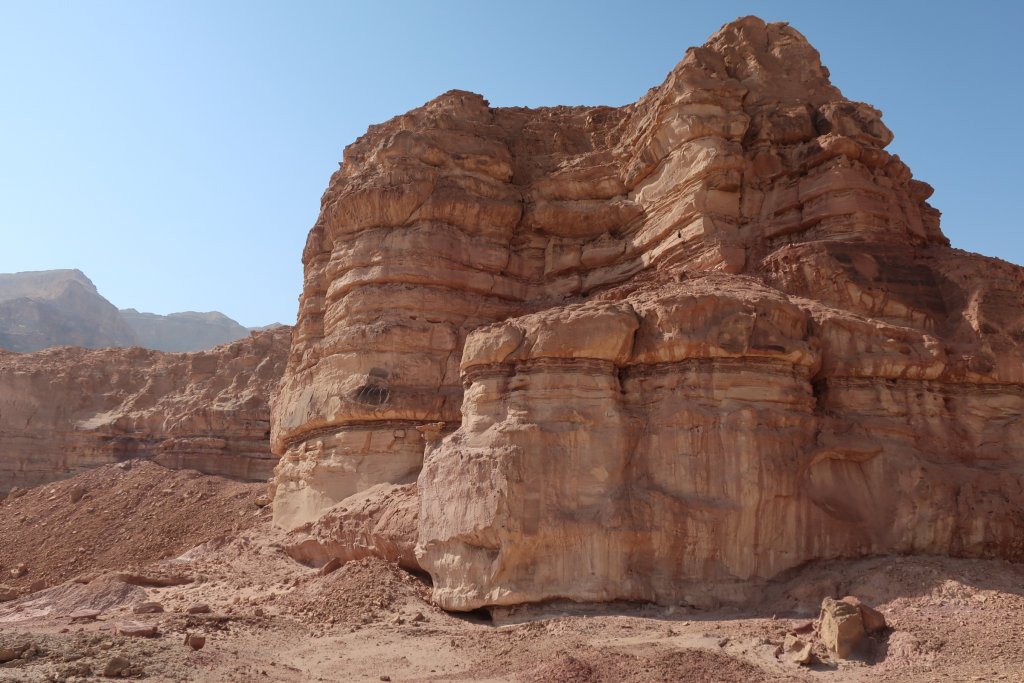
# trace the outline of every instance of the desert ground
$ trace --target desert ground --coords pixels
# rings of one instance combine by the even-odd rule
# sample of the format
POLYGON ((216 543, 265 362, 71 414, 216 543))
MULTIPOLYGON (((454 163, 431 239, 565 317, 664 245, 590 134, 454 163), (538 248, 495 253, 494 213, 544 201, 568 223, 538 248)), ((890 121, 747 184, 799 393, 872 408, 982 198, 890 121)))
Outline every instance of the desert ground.
POLYGON ((328 572, 299 564, 285 552, 289 538, 271 525, 264 485, 239 483, 190 471, 172 471, 142 460, 102 467, 75 478, 17 492, 0 503, 0 570, 10 598, 0 606, 0 680, 7 681, 85 681, 109 677, 154 681, 558 681, 1018 681, 1024 666, 1024 566, 1001 561, 919 557, 882 557, 814 564, 769 587, 758 605, 745 611, 644 605, 545 604, 489 613, 449 614, 431 604, 430 580, 373 557, 348 563, 328 572), (822 597, 854 595, 882 611, 890 628, 871 637, 854 659, 838 661, 814 639, 815 620, 822 597), (815 645, 812 665, 791 662, 781 647, 787 633, 799 633, 815 645))

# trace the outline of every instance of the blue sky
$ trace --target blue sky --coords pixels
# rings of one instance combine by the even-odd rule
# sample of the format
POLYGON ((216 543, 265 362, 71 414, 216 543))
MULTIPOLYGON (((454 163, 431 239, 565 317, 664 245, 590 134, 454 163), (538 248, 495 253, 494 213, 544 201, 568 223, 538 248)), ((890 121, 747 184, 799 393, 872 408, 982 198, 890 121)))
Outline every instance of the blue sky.
POLYGON ((747 13, 789 22, 812 40, 845 96, 875 104, 897 137, 889 149, 901 155, 919 178, 937 187, 931 202, 943 212, 943 229, 957 247, 1024 263, 1020 214, 1024 59, 1019 32, 1024 22, 1024 2, 791 2, 407 2, 253 2, 203 1, 61 2, 0 0, 0 272, 78 267, 86 273, 115 305, 160 313, 182 310, 220 310, 248 325, 294 321, 301 284, 301 248, 319 209, 319 199, 346 146, 374 123, 386 120, 454 87, 480 92, 495 106, 629 103, 660 82, 691 45, 700 44, 724 23, 747 13))

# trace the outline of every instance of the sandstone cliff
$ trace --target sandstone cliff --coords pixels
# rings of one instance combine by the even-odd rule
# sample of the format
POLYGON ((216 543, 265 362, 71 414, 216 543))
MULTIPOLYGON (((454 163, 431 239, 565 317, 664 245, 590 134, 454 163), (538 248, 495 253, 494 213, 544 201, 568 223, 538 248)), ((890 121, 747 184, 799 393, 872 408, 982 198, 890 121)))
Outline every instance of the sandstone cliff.
POLYGON ((283 373, 291 329, 284 326, 200 353, 167 353, 139 348, 90 350, 71 346, 23 354, 0 351, 0 493, 65 477, 102 464, 143 457, 171 467, 181 467, 248 480, 267 480, 276 461, 269 450, 269 399, 283 373))
MULTIPOLYGON (((743 599, 760 583, 812 559, 915 552, 1024 560, 1024 271, 1015 265, 949 248, 925 184, 884 147, 893 139, 875 108, 843 98, 813 48, 794 28, 747 17, 725 26, 637 103, 623 107, 491 108, 481 96, 456 90, 370 130, 345 151, 304 250, 305 282, 289 363, 273 411, 275 521, 289 528, 316 520, 326 509, 366 511, 362 493, 376 485, 419 483, 418 562, 433 576, 435 597, 447 609, 464 609, 562 598, 704 604, 743 599)), ((332 522, 349 539, 362 517, 349 524, 332 522)))

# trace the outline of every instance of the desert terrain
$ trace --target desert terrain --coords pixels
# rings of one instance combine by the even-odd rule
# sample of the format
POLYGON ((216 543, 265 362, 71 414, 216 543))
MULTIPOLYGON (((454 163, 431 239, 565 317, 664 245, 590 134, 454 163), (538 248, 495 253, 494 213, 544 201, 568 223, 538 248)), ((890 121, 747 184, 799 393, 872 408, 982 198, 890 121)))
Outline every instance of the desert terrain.
MULTIPOLYGON (((346 148, 301 255, 305 272, 297 322, 195 353, 63 347, 0 356, 0 681, 73 681, 114 678, 160 681, 1018 681, 1024 668, 1024 267, 950 246, 931 191, 888 146, 894 137, 875 107, 843 97, 813 46, 794 27, 745 16, 686 53, 664 82, 626 106, 493 107, 482 95, 454 89, 370 129, 346 148)), ((19 293, 17 339, 51 339, 26 327, 43 309, 19 293)), ((98 293, 75 277, 56 299, 98 293)), ((108 327, 122 337, 124 320, 107 301, 108 327)))
POLYGON ((0 681, 79 681, 103 679, 104 673, 150 681, 581 681, 1017 681, 1024 666, 1024 566, 1001 561, 891 556, 816 563, 775 584, 750 608, 702 609, 635 604, 590 605, 565 602, 470 614, 446 613, 431 602, 429 578, 375 557, 349 562, 328 573, 302 565, 286 554, 289 536, 271 525, 262 486, 136 461, 100 467, 75 478, 25 491, 0 503, 0 565, 6 586, 18 592, 38 589, 0 604, 0 653, 16 650, 21 655, 0 665, 0 681), (822 597, 856 595, 881 610, 889 627, 870 638, 852 660, 832 657, 812 635, 822 597), (797 631, 814 644, 815 663, 803 667, 781 653, 786 635, 797 631), (150 636, 123 635, 122 630, 155 628, 150 636), (188 635, 206 639, 199 651, 186 645, 188 635))

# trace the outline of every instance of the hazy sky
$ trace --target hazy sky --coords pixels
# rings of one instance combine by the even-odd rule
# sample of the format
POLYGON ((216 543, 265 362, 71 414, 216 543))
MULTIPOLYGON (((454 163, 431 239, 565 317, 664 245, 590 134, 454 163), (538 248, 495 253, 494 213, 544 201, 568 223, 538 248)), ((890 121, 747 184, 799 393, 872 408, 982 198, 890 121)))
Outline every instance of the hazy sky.
POLYGON ((701 43, 724 23, 747 13, 789 22, 813 42, 845 96, 875 104, 897 137, 890 147, 910 165, 917 177, 937 187, 931 202, 944 213, 943 228, 955 246, 1023 263, 1024 245, 1021 222, 1024 92, 1023 3, 1011 2, 653 2, 489 2, 372 2, 80 1, 0 0, 0 272, 62 268, 81 268, 115 305, 160 313, 184 310, 219 310, 247 325, 294 321, 301 284, 301 250, 330 175, 341 159, 342 148, 375 124, 455 87, 482 93, 493 105, 626 104, 661 82, 689 46, 701 43))

